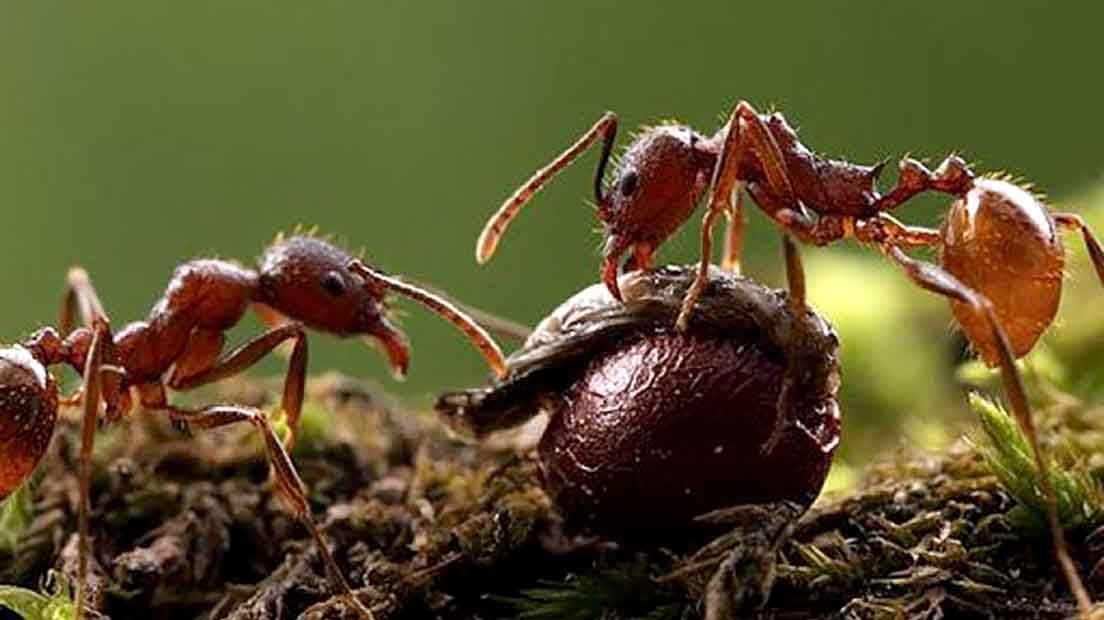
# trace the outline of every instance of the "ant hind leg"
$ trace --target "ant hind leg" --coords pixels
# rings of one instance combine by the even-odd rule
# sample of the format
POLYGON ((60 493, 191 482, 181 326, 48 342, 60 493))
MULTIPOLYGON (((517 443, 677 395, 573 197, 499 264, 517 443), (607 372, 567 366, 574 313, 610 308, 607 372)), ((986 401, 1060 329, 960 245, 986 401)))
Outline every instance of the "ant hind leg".
POLYGON ((281 406, 287 421, 289 432, 286 442, 288 451, 294 446, 305 393, 306 372, 308 360, 308 347, 306 333, 302 325, 293 322, 278 326, 256 337, 225 356, 206 369, 195 369, 192 374, 172 377, 167 385, 174 390, 188 390, 219 381, 238 374, 255 364, 286 341, 294 341, 285 379, 281 406))
POLYGON ((1074 214, 1054 214, 1055 222, 1061 226, 1068 229, 1079 230, 1082 234, 1088 253, 1100 280, 1104 285, 1104 250, 1095 235, 1081 216, 1074 214))
POLYGON ((999 365, 1006 392, 1015 415, 1031 446, 1035 463, 1039 473, 1039 483, 1046 499, 1047 515, 1056 555, 1070 589, 1082 612, 1087 612, 1091 607, 1091 601, 1070 555, 1058 514, 1057 499, 1050 477, 1049 468, 1042 454, 1034 421, 1020 374, 1015 364, 1015 355, 990 301, 965 285, 941 267, 934 264, 913 259, 898 247, 884 244, 881 248, 888 258, 902 269, 908 278, 920 287, 954 301, 970 305, 986 318, 999 354, 999 365))
POLYGON ((294 465, 288 452, 280 441, 263 412, 252 408, 233 405, 215 405, 195 410, 178 408, 164 403, 159 408, 167 411, 174 422, 185 422, 189 427, 207 430, 243 423, 252 424, 264 442, 268 459, 274 475, 277 492, 309 532, 317 547, 331 578, 344 598, 365 619, 374 620, 373 614, 356 596, 328 547, 312 514, 304 490, 304 485, 294 465))

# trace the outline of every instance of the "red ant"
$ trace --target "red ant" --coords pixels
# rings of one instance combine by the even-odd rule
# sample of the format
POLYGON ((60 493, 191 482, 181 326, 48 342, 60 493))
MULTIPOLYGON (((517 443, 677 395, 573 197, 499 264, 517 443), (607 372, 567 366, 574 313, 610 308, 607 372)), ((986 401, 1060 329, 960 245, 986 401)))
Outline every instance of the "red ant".
POLYGON ((780 113, 760 114, 748 102, 737 103, 726 124, 708 138, 686 126, 669 124, 644 129, 632 142, 617 165, 612 188, 603 181, 618 128, 617 116, 609 111, 572 146, 523 184, 488 221, 477 243, 476 256, 480 264, 489 260, 510 221, 540 188, 600 138, 604 139, 593 187, 598 216, 607 229, 601 277, 613 297, 621 299, 617 283, 619 257, 632 249, 628 268, 650 269, 653 251, 688 219, 708 189, 710 196, 701 229, 701 260, 698 275, 686 296, 676 325, 685 330, 693 316, 693 308, 708 280, 713 224, 722 213, 728 218, 722 266, 738 272, 744 227, 742 198, 745 191, 783 232, 790 300, 796 309, 805 307, 804 273, 794 239, 820 247, 847 238, 878 248, 918 286, 949 299, 956 320, 979 355, 989 366, 999 366, 1013 409, 1031 442, 1048 506, 1049 520, 1058 558, 1080 607, 1086 610, 1090 602, 1068 554, 1057 516, 1053 492, 1015 360, 1028 352, 1054 319, 1060 296, 1065 258, 1059 228, 1080 230, 1099 277, 1104 282, 1104 250, 1079 215, 1051 213, 1042 200, 1005 178, 977 177, 960 157, 949 155, 933 173, 914 158, 901 159, 896 187, 880 195, 875 184, 886 161, 870 167, 824 158, 803 145, 780 113), (940 192, 956 197, 942 230, 906 226, 887 213, 925 190, 940 192), (907 249, 936 246, 940 251, 940 264, 919 261, 906 254, 907 249))
POLYGON ((80 462, 78 618, 82 618, 90 549, 88 533, 91 455, 101 400, 105 424, 115 422, 131 411, 133 391, 145 409, 165 412, 182 428, 212 429, 242 423, 253 424, 264 440, 277 492, 309 531, 338 590, 364 618, 373 615, 356 597, 327 547, 312 516, 302 482, 288 453, 295 440, 303 401, 308 355, 306 328, 344 336, 361 336, 381 344, 395 374, 404 374, 410 361, 406 338, 385 316, 384 294, 390 289, 416 300, 459 328, 484 356, 492 369, 501 376, 506 371, 502 353, 487 332, 456 306, 437 295, 381 273, 325 241, 307 236, 280 237, 267 248, 256 271, 225 260, 196 259, 178 266, 166 291, 145 321, 131 323, 115 334, 85 270, 71 269, 59 328, 44 327, 19 344, 0 351, 0 500, 24 483, 43 455, 56 427, 59 406, 84 402, 80 462), (253 408, 229 404, 190 409, 169 404, 166 389, 189 390, 236 375, 288 341, 293 343, 281 404, 290 431, 282 444, 264 413, 253 408), (251 305, 270 329, 224 356, 225 332, 240 322, 251 305), (82 389, 70 397, 60 398, 58 384, 46 368, 65 363, 83 375, 82 389), (84 326, 72 330, 78 312, 84 326))

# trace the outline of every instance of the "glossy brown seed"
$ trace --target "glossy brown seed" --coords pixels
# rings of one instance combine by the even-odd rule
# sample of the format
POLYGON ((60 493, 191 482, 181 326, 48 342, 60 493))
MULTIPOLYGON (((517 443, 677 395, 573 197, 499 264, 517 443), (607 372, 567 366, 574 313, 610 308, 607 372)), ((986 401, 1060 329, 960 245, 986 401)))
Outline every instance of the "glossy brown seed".
MULTIPOLYGON (((946 270, 991 302, 1006 333, 1016 358, 1025 355, 1054 320, 1060 300, 1064 265, 1064 253, 1061 239, 1049 210, 1031 193, 1008 181, 983 178, 976 181, 974 187, 952 205, 942 230, 941 261, 946 270)), ((982 359, 991 366, 998 364, 999 354, 985 318, 965 303, 952 302, 951 307, 955 318, 982 359)))
POLYGON ((714 510, 787 501, 804 508, 820 491, 840 436, 838 342, 830 326, 811 310, 794 310, 786 294, 714 269, 688 332, 678 332, 671 323, 697 270, 690 267, 666 267, 649 272, 635 271, 620 278, 626 303, 617 302, 604 284, 596 284, 577 293, 544 319, 522 349, 509 357, 509 374, 489 387, 442 395, 437 407, 456 430, 479 437, 520 424, 543 410, 552 417, 537 450, 544 486, 569 525, 588 528, 616 539, 683 533, 695 517, 714 510))
POLYGON ((839 436, 838 410, 830 408, 803 410, 795 424, 789 424, 774 450, 764 452, 778 414, 778 400, 785 368, 780 352, 759 342, 663 332, 640 335, 594 359, 566 396, 569 405, 553 418, 538 447, 545 487, 563 512, 577 522, 619 537, 677 527, 706 512, 731 506, 791 500, 806 506, 815 498, 825 479, 839 436))

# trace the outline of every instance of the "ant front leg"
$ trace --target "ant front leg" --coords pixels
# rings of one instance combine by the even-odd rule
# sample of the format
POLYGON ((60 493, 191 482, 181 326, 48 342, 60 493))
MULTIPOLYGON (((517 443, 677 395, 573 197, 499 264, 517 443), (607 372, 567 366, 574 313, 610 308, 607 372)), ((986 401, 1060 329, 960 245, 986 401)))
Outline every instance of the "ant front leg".
POLYGON ((356 596, 328 547, 312 514, 304 490, 304 485, 287 451, 277 436, 263 412, 250 408, 232 405, 215 405, 196 410, 173 407, 164 401, 164 391, 160 390, 160 403, 156 397, 146 406, 167 411, 174 422, 184 422, 191 428, 214 429, 242 423, 252 424, 264 441, 267 456, 273 472, 278 494, 307 529, 315 543, 331 578, 341 594, 359 615, 368 620, 374 620, 373 614, 356 596))
POLYGON ((912 281, 922 288, 952 300, 971 306, 986 319, 998 352, 1001 373, 1007 395, 1020 425, 1028 439, 1039 474, 1039 484, 1045 497, 1047 517, 1057 558, 1070 588, 1081 610, 1086 612, 1091 606, 1091 601, 1069 554, 1064 532, 1058 514, 1057 501, 1048 466, 1040 448, 1037 431, 1020 374, 1015 364, 1015 358, 1007 336, 1001 325, 991 302, 986 298, 963 284, 956 278, 939 266, 913 259, 896 246, 888 244, 881 246, 887 257, 901 268, 912 281))
POLYGON ((67 272, 66 287, 59 318, 58 330, 63 337, 71 333, 76 326, 76 318, 79 313, 82 326, 91 328, 97 317, 107 317, 106 313, 87 272, 83 268, 73 267, 67 272))
POLYGON ((89 532, 92 454, 102 391, 102 380, 103 360, 110 347, 113 337, 108 323, 105 318, 97 317, 93 319, 93 334, 83 373, 81 441, 79 455, 78 552, 78 581, 76 591, 77 620, 84 620, 86 599, 89 594, 87 590, 89 556, 91 552, 89 532))
POLYGON ((167 384, 173 390, 186 391, 239 374, 256 363, 286 341, 293 340, 294 344, 285 380, 281 406, 286 417, 289 431, 286 443, 288 451, 294 446, 304 398, 308 352, 306 332, 301 324, 292 322, 274 328, 257 337, 205 368, 178 367, 167 384))
POLYGON ((1104 285, 1104 250, 1092 231, 1085 222, 1081 216, 1074 214, 1055 214, 1054 219, 1057 224, 1068 229, 1078 230, 1081 232, 1091 260, 1100 280, 1104 285))
POLYGON ((694 307, 708 281, 708 270, 712 253, 712 226, 719 214, 733 210, 732 197, 740 181, 739 166, 745 155, 751 153, 758 161, 770 191, 786 209, 811 222, 811 218, 797 200, 787 172, 784 157, 769 128, 750 104, 741 100, 735 107, 726 126, 725 140, 714 171, 708 209, 703 217, 701 235, 702 253, 698 272, 685 297, 677 321, 677 329, 686 330, 694 307))
POLYGON ((744 192, 744 183, 737 182, 735 190, 735 203, 733 207, 727 214, 725 241, 722 256, 721 266, 724 270, 737 275, 741 274, 741 262, 746 222, 743 208, 744 192))

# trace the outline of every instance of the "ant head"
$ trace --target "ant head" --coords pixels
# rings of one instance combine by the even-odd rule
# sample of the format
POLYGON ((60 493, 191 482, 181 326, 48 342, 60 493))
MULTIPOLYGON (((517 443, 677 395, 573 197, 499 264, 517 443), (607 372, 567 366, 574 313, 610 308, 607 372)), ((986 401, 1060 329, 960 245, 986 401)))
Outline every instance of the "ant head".
POLYGON ((314 237, 297 235, 279 239, 265 251, 260 260, 260 286, 257 300, 291 319, 309 327, 341 336, 365 335, 370 338, 368 342, 380 345, 387 356, 394 374, 399 377, 404 375, 409 363, 409 350, 405 336, 387 320, 383 303, 385 289, 349 269, 353 256, 327 242, 314 237))
POLYGON ((58 394, 56 384, 44 365, 21 345, 0 349, 0 451, 5 455, 0 465, 0 501, 23 484, 43 456, 55 429, 58 410, 58 394))
POLYGON ((644 130, 628 148, 617 165, 612 182, 599 206, 598 214, 611 234, 655 245, 671 234, 687 217, 709 183, 715 156, 702 148, 705 139, 687 126, 661 125, 644 130))
MULTIPOLYGON (((1040 198, 1006 178, 980 178, 952 206, 943 225, 941 259, 944 268, 966 285, 990 301, 1017 357, 1025 355, 1051 324, 1058 309, 1064 268, 1064 250, 1053 218, 1040 198)), ((987 364, 996 365, 1000 359, 997 346, 987 320, 980 312, 965 304, 952 302, 952 312, 974 348, 987 364)))

